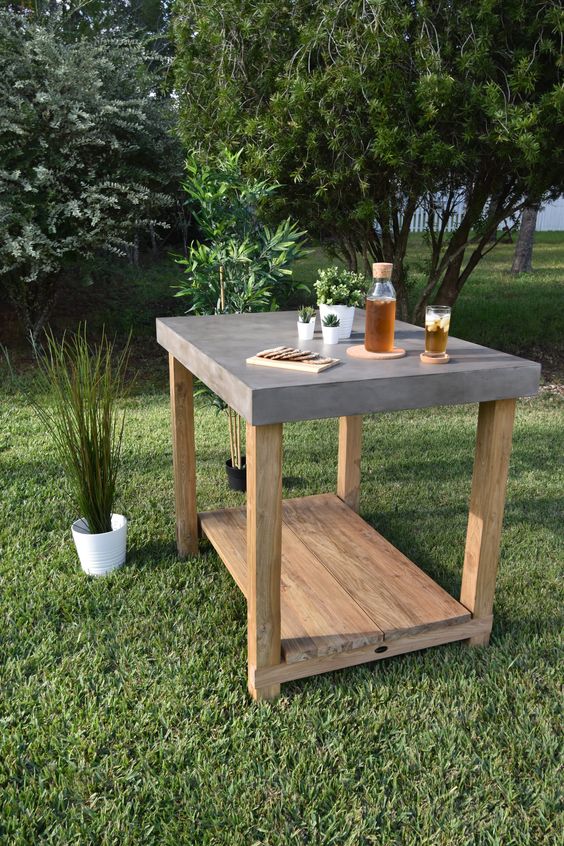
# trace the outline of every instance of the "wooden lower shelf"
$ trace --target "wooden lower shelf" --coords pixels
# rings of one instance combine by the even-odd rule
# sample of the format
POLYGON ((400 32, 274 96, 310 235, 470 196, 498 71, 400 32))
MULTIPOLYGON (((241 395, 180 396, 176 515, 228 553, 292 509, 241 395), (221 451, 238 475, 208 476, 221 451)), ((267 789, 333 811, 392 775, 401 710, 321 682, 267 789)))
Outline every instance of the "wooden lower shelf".
MULTIPOLYGON (((374 648, 385 643, 390 655, 471 636, 472 620, 469 612, 335 495, 325 494, 283 501, 281 600, 282 655, 286 665, 320 659, 322 668, 299 673, 288 668, 287 677, 297 677, 333 669, 334 657, 346 652, 350 660, 343 666, 374 659, 374 648), (330 666, 322 663, 331 656, 330 666), (460 626, 459 633, 448 630, 460 626)), ((199 514, 202 532, 209 539, 244 594, 247 590, 246 549, 246 508, 235 508, 199 514)))

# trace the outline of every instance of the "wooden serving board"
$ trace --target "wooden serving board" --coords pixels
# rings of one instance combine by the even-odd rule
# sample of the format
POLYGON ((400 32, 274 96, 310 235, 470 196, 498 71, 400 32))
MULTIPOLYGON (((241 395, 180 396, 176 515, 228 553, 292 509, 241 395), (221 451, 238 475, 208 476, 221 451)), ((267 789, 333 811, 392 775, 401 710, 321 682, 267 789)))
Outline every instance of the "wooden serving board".
POLYGON ((304 362, 298 362, 274 359, 269 359, 255 356, 246 359, 246 364, 298 371, 304 373, 313 373, 315 374, 332 367, 341 362, 339 359, 333 359, 329 362, 320 364, 304 362))

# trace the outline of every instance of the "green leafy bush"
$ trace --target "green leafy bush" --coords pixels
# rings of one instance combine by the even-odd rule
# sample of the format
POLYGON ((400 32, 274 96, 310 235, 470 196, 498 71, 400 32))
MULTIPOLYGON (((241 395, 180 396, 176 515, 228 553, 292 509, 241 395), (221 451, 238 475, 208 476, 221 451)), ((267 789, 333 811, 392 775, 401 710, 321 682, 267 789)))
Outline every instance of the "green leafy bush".
POLYGON ((149 56, 141 44, 133 40, 110 37, 69 43, 54 23, 42 26, 15 12, 1 12, 0 21, 0 279, 27 332, 37 340, 53 306, 62 272, 76 277, 86 256, 103 247, 122 254, 139 228, 159 225, 173 200, 168 192, 173 144, 169 132, 173 117, 171 102, 157 95, 154 78, 147 69, 149 56))
POLYGON ((318 277, 314 285, 317 295, 318 304, 354 306, 363 306, 368 285, 366 276, 333 265, 333 267, 318 270, 318 277))

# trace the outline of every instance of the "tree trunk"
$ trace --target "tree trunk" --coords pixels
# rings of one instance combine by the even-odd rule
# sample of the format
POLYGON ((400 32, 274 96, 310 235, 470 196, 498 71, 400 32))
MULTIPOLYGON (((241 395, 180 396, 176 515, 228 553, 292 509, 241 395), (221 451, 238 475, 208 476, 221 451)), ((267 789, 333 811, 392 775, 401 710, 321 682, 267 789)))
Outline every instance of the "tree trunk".
POLYGON ((139 266, 140 244, 139 232, 137 230, 134 237, 133 254, 133 264, 137 267, 139 266))
POLYGON ((538 207, 526 207, 523 211, 521 219, 519 234, 515 249, 511 272, 513 274, 528 273, 532 272, 532 261, 534 237, 538 212, 538 207))
POLYGON ((156 232, 153 224, 149 224, 149 229, 151 244, 151 249, 152 255, 155 259, 158 255, 158 245, 156 232))
POLYGON ((8 297, 14 308, 28 340, 34 350, 40 349, 41 343, 41 336, 54 307, 57 298, 60 273, 56 273, 28 283, 20 281, 8 287, 8 297))

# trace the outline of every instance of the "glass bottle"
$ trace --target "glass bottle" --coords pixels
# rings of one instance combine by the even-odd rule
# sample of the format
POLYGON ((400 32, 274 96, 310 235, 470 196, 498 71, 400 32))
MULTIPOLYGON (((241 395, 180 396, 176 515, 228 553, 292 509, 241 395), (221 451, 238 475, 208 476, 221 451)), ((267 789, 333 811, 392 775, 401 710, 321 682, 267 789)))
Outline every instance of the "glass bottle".
POLYGON ((370 352, 391 352, 394 347, 394 336, 396 305, 396 293, 391 281, 393 263, 373 263, 373 285, 366 298, 365 349, 370 352))

